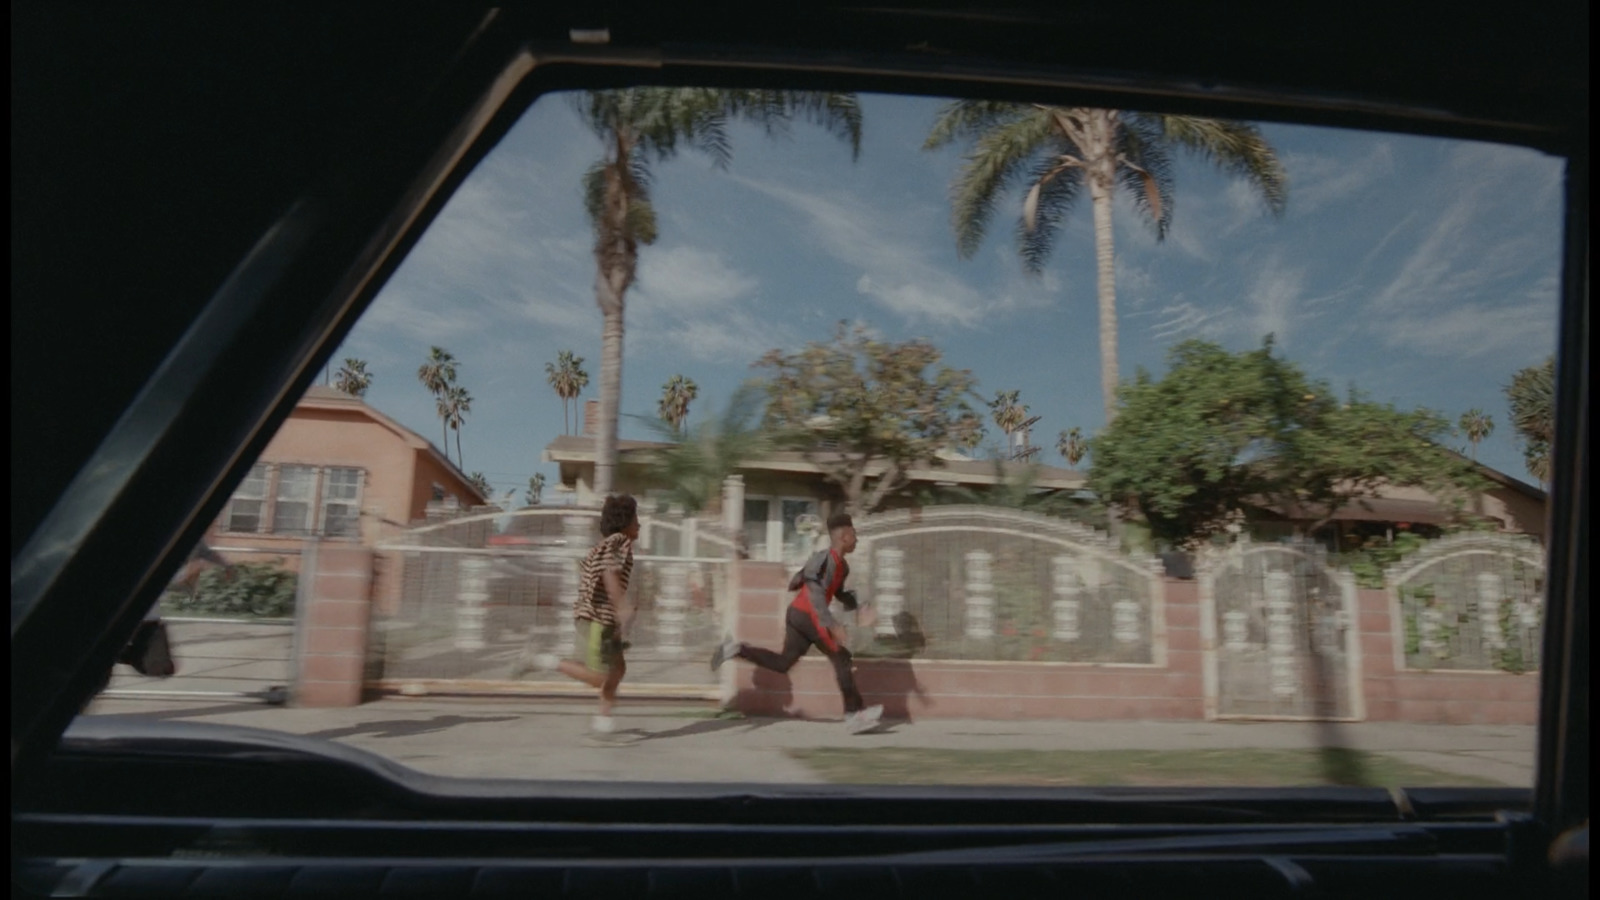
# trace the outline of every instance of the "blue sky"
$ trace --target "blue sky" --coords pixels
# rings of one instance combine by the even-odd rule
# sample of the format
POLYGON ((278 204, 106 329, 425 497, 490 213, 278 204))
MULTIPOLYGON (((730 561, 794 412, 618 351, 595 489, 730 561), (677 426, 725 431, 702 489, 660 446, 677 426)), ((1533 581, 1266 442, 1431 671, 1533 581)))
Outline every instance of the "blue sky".
MULTIPOLYGON (((1291 178, 1287 212, 1273 219, 1250 189, 1197 161, 1179 157, 1171 230, 1162 243, 1125 201, 1115 206, 1120 366, 1125 379, 1141 366, 1159 374, 1168 347, 1188 337, 1208 338, 1235 350, 1253 348, 1271 331, 1286 356, 1341 390, 1352 382, 1375 399, 1458 414, 1476 405, 1492 413, 1497 431, 1478 449, 1479 460, 1527 481, 1500 388, 1516 369, 1542 361, 1554 348, 1558 290, 1562 163, 1533 150, 1437 139, 1268 124, 1261 130, 1279 153, 1291 178)), ((1010 236, 1022 197, 1011 198, 974 258, 959 260, 949 219, 948 191, 961 151, 921 152, 937 100, 864 95, 864 134, 857 162, 843 142, 803 123, 776 139, 743 125, 733 128, 733 163, 723 171, 691 151, 655 168, 660 240, 642 250, 639 277, 627 300, 622 436, 651 436, 630 414, 653 415, 663 382, 680 372, 701 386, 690 422, 719 409, 761 352, 826 339, 837 320, 863 321, 889 339, 927 338, 956 366, 972 370, 984 395, 1017 388, 1035 416, 1044 461, 1060 465, 1054 435, 1074 425, 1091 434, 1102 425, 1092 232, 1087 198, 1063 228, 1045 274, 1025 275, 1010 236)), ((545 382, 544 365, 566 348, 585 358, 592 380, 585 397, 598 397, 601 318, 593 298, 594 265, 579 187, 581 175, 602 150, 562 97, 543 97, 468 178, 335 355, 365 358, 374 377, 367 401, 432 440, 440 434, 432 400, 414 377, 431 344, 442 345, 461 361, 459 380, 475 398, 462 434, 466 470, 484 472, 499 492, 522 487, 536 470, 556 479, 540 452, 562 429, 562 404, 545 382)))

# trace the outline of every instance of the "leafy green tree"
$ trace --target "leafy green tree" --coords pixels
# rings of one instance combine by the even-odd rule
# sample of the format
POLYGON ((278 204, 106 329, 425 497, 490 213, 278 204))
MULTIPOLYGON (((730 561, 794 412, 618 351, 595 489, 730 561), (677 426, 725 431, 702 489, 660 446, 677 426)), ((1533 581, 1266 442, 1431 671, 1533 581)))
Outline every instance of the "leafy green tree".
POLYGON ((1522 444, 1527 471, 1543 485, 1550 481, 1550 450, 1554 442, 1554 359, 1552 354, 1542 365, 1531 366, 1518 371, 1504 389, 1510 405, 1511 424, 1522 444))
POLYGON ((733 120, 752 122, 772 134, 786 131, 795 118, 805 118, 846 141, 859 153, 862 114, 854 94, 768 90, 637 87, 586 92, 575 97, 576 112, 604 146, 604 154, 583 176, 586 209, 593 229, 596 266, 596 300, 603 317, 600 410, 596 452, 595 492, 603 496, 613 489, 617 456, 617 430, 621 388, 625 298, 636 277, 639 247, 656 241, 659 223, 650 197, 651 165, 671 159, 682 145, 705 153, 718 168, 726 168, 732 156, 728 127, 733 120))
POLYGON ((1296 508, 1311 532, 1327 523, 1340 508, 1389 486, 1417 486, 1456 504, 1484 485, 1466 462, 1440 445, 1451 429, 1446 419, 1426 409, 1404 410, 1366 400, 1354 392, 1341 404, 1326 383, 1310 381, 1296 366, 1274 354, 1270 336, 1260 350, 1233 354, 1210 342, 1188 340, 1170 350, 1167 376, 1157 381, 1143 371, 1119 392, 1123 414, 1091 444, 1094 457, 1088 485, 1106 502, 1128 505, 1141 513, 1156 539, 1180 546, 1217 534, 1234 515, 1253 505, 1296 508))
POLYGON ((452 354, 437 346, 432 346, 428 357, 418 370, 417 375, 419 382, 435 398, 437 415, 441 418, 442 438, 441 448, 444 452, 448 462, 448 422, 450 405, 446 401, 446 392, 454 384, 457 374, 457 363, 452 354))
POLYGON ((1479 408, 1473 408, 1462 414, 1458 422, 1459 428, 1470 444, 1471 450, 1471 458, 1476 461, 1476 448, 1480 442, 1493 434, 1494 424, 1492 417, 1479 408))
POLYGON ((690 404, 698 395, 698 386, 694 381, 680 374, 674 374, 663 386, 663 392, 658 404, 658 414, 661 420, 671 424, 674 430, 681 430, 687 418, 690 404))
POLYGON ((761 426, 761 387, 756 384, 747 384, 738 389, 721 414, 687 432, 664 418, 646 424, 671 446, 653 451, 649 458, 649 481, 663 488, 666 502, 680 506, 687 515, 695 515, 713 506, 720 496, 725 479, 736 472, 741 464, 765 455, 773 447, 770 437, 761 426))
POLYGON ((362 398, 370 387, 372 380, 372 376, 367 370, 367 363, 363 360, 352 358, 346 358, 336 377, 335 388, 341 392, 357 398, 362 398))
POLYGON ((563 350, 558 352, 558 360, 553 363, 546 363, 545 368, 548 383, 563 403, 564 435, 571 432, 568 413, 569 403, 577 399, 588 383, 588 373, 581 367, 585 359, 575 356, 571 350, 563 350))
POLYGON ((1091 199, 1096 247, 1102 396, 1108 423, 1117 415, 1116 390, 1119 382, 1112 217, 1114 192, 1121 187, 1154 227, 1159 240, 1165 236, 1172 215, 1172 150, 1185 150, 1252 184, 1275 215, 1285 209, 1288 178, 1274 151, 1253 125, 1230 121, 1132 111, 960 99, 941 109, 923 147, 932 150, 958 141, 972 144, 952 187, 952 217, 961 256, 970 257, 980 245, 997 206, 998 198, 1012 187, 1028 184, 1021 206, 1017 235, 1022 262, 1031 272, 1043 269, 1058 230, 1086 187, 1091 199))
POLYGON ((526 506, 539 506, 542 499, 542 492, 546 484, 546 476, 542 473, 535 473, 529 480, 525 498, 526 506))
POLYGON ((766 425, 779 435, 783 444, 801 451, 841 492, 849 509, 858 514, 876 511, 892 494, 907 487, 913 467, 942 465, 941 452, 970 447, 981 437, 982 420, 966 401, 976 382, 971 372, 940 365, 941 351, 925 341, 887 342, 872 338, 862 326, 851 329, 841 322, 831 342, 811 342, 794 354, 772 349, 755 365, 772 373, 767 383, 766 425))

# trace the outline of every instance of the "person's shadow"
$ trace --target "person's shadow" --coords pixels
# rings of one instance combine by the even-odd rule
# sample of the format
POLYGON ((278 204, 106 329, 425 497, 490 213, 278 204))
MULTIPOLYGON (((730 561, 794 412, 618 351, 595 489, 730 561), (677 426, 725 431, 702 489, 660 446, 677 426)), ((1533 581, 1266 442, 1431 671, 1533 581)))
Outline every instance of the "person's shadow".
POLYGON ((903 610, 892 617, 893 634, 876 636, 868 655, 858 657, 856 664, 857 681, 867 704, 882 704, 885 723, 873 731, 886 731, 891 720, 911 721, 910 699, 914 696, 925 705, 933 705, 916 677, 911 661, 925 650, 928 641, 915 616, 903 610))

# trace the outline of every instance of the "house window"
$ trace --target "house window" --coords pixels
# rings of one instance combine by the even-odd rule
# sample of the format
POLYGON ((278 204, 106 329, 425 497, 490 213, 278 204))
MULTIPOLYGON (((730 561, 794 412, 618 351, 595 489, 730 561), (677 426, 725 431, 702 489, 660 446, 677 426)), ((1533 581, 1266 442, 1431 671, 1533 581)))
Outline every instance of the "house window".
POLYGON ((797 526, 801 516, 816 516, 818 507, 816 501, 804 499, 785 499, 781 500, 781 536, 784 562, 798 564, 804 561, 810 554, 816 537, 815 533, 802 533, 797 526))
POLYGON ((316 483, 316 469, 308 466, 283 466, 279 468, 276 500, 274 507, 272 532, 282 534, 310 534, 316 483))
POLYGON ((253 533, 261 530, 267 494, 268 471, 264 464, 255 464, 232 497, 227 513, 225 531, 253 533))
POLYGON ((798 527, 800 516, 816 515, 818 507, 816 500, 792 497, 746 497, 744 511, 744 533, 750 559, 797 565, 803 562, 812 550, 814 535, 801 533, 798 527))
POLYGON ((329 537, 359 538, 359 505, 362 471, 354 468, 328 468, 323 471, 322 510, 322 534, 329 537))
POLYGON ((746 548, 750 559, 759 561, 768 559, 768 523, 770 502, 766 499, 754 498, 746 498, 744 504, 744 518, 743 525, 746 548))

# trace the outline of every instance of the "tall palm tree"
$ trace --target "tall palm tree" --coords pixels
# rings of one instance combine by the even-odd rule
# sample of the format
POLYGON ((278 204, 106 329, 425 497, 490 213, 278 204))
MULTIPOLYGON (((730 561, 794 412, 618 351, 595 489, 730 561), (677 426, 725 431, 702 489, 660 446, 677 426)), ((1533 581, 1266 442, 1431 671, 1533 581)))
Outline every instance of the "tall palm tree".
POLYGON ((461 450, 460 431, 466 417, 471 411, 472 396, 465 388, 452 384, 446 390, 440 401, 444 404, 443 414, 450 429, 455 432, 457 449, 457 467, 464 466, 464 457, 461 450))
POLYGON ((1494 432, 1494 423, 1492 417, 1479 408, 1473 408, 1463 413, 1459 421, 1460 430, 1468 440, 1471 447, 1471 458, 1476 461, 1476 446, 1494 432))
POLYGON ((1074 427, 1069 430, 1060 432, 1057 443, 1057 449, 1066 460, 1073 470, 1086 454, 1087 450, 1087 443, 1083 438, 1081 428, 1074 427))
POLYGON ((367 363, 363 360, 347 357, 338 373, 335 385, 336 389, 353 397, 362 398, 370 387, 372 380, 372 375, 366 370, 367 363))
POLYGON ((447 423, 449 406, 445 399, 445 391, 454 383, 457 374, 456 361, 452 354, 437 346, 433 346, 427 359, 419 368, 417 374, 420 383, 435 397, 437 413, 441 419, 442 437, 442 446, 448 462, 448 427, 447 423))
POLYGON ((582 368, 583 358, 577 357, 569 349, 558 352, 558 360, 554 363, 546 363, 545 368, 548 383, 563 401, 564 433, 570 433, 568 414, 568 402, 576 399, 588 382, 588 375, 582 368))
POLYGON ((784 132, 798 115, 848 141, 858 155, 862 116, 854 94, 845 93, 640 87, 618 90, 591 91, 574 97, 578 113, 604 146, 604 156, 590 167, 583 179, 586 207, 593 229, 596 266, 596 302, 603 316, 600 415, 596 453, 595 491, 603 496, 612 489, 617 458, 617 429, 621 387, 625 297, 636 276, 639 246, 653 243, 657 236, 657 218, 650 198, 651 164, 671 159, 682 145, 705 153, 718 168, 726 168, 732 155, 727 126, 731 120, 745 120, 761 126, 770 134, 784 132))
POLYGON ((1541 365, 1527 367, 1515 373, 1505 390, 1510 406, 1511 424, 1521 440, 1527 469, 1542 485, 1548 483, 1550 476, 1550 450, 1554 441, 1554 360, 1552 355, 1541 365))
POLYGON ((964 100, 954 102, 941 109, 923 147, 932 150, 960 140, 973 144, 952 186, 952 216, 959 254, 969 258, 980 245, 1001 194, 1014 185, 1029 183, 1022 204, 1017 234, 1022 262, 1031 271, 1042 270, 1061 224, 1086 186, 1091 200, 1096 245, 1102 398, 1108 423, 1114 417, 1118 371, 1112 216, 1112 197, 1119 186, 1130 191, 1134 204, 1154 225, 1158 239, 1165 237, 1172 213, 1172 148, 1182 148, 1255 185, 1274 214, 1282 213, 1287 197, 1287 177, 1274 151, 1253 125, 1230 121, 1119 110, 964 100))
POLYGON ((694 381, 680 374, 674 374, 663 386, 662 395, 658 403, 658 415, 662 420, 671 424, 674 431, 682 432, 689 410, 689 404, 698 396, 698 386, 694 381))

